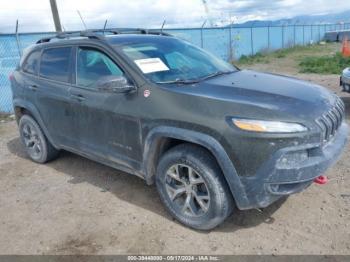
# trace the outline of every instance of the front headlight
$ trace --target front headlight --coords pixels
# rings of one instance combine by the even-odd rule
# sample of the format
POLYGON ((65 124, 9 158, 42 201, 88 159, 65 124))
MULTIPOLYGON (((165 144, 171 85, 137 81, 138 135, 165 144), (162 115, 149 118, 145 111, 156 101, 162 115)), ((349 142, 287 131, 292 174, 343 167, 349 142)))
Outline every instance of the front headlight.
POLYGON ((350 77, 350 68, 345 68, 347 69, 344 69, 342 74, 344 75, 342 76, 349 77, 350 77))
POLYGON ((282 133, 289 133, 304 132, 308 130, 306 127, 300 124, 296 123, 291 123, 275 121, 267 121, 259 120, 243 119, 233 118, 232 120, 235 126, 236 126, 241 129, 246 131, 261 132, 282 133))

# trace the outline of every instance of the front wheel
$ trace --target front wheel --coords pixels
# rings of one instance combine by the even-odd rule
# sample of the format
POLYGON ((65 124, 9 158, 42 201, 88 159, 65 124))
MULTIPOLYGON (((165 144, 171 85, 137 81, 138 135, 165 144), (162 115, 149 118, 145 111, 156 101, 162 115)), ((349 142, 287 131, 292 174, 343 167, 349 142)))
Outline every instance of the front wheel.
POLYGON ((231 213, 233 209, 233 201, 232 196, 224 179, 221 170, 212 155, 206 150, 197 146, 186 144, 182 144, 171 149, 162 156, 158 165, 156 179, 156 186, 162 201, 172 216, 182 223, 192 228, 203 230, 208 230, 213 228, 222 223, 231 213))

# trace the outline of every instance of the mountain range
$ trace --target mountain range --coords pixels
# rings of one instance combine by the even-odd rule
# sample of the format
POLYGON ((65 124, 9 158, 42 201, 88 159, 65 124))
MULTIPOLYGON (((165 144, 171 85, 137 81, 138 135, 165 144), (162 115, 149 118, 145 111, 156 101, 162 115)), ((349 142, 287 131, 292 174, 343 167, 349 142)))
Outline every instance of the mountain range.
POLYGON ((253 27, 262 26, 269 26, 267 25, 274 26, 288 25, 299 24, 323 24, 328 23, 326 24, 341 23, 350 23, 350 10, 339 13, 328 14, 318 15, 307 15, 292 17, 294 18, 276 20, 272 21, 266 20, 254 20, 239 24, 233 24, 232 27, 248 27, 255 26, 253 27))

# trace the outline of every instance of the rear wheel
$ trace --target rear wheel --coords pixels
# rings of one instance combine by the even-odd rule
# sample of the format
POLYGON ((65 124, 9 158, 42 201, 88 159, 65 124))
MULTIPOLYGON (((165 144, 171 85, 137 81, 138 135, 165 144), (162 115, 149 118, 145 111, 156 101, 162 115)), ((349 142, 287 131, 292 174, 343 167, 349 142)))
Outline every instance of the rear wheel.
POLYGON ((175 147, 164 154, 159 163, 157 170, 156 185, 161 199, 173 217, 182 223, 188 226, 196 229, 207 230, 214 228, 225 220, 231 214, 233 207, 233 200, 222 173, 214 158, 209 152, 202 148, 197 146, 187 144, 183 144, 175 147))
POLYGON ((58 154, 58 150, 56 150, 53 146, 47 139, 43 133, 41 129, 37 123, 30 115, 25 115, 20 118, 19 124, 19 128, 21 140, 24 146, 29 157, 35 162, 39 163, 43 163, 47 162, 56 158, 58 154))

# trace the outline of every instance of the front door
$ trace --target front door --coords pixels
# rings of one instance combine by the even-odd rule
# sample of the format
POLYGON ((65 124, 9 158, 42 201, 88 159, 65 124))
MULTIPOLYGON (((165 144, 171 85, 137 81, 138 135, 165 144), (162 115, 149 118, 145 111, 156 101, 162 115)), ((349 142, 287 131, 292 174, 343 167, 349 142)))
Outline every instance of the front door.
POLYGON ((112 161, 128 167, 135 168, 139 166, 141 159, 140 123, 135 113, 135 105, 137 98, 137 93, 114 93, 102 91, 97 88, 96 82, 103 77, 124 76, 125 74, 121 68, 105 53, 97 49, 84 47, 76 48, 76 78, 75 83, 69 90, 72 106, 71 112, 76 138, 81 151, 97 157, 112 161))

